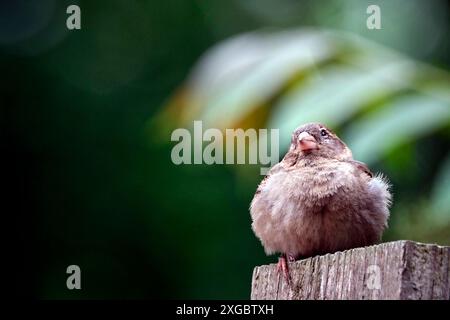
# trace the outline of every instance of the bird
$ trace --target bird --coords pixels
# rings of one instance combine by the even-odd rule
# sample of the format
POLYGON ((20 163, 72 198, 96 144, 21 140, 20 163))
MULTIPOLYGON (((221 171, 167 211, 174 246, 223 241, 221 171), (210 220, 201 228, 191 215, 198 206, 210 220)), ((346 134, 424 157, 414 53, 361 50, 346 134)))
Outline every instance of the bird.
POLYGON ((260 240, 267 255, 279 253, 277 268, 279 273, 283 273, 286 280, 290 284, 289 262, 319 255, 376 244, 381 241, 382 234, 388 224, 389 212, 392 201, 391 187, 385 175, 381 174, 374 175, 364 163, 353 159, 352 152, 342 140, 331 130, 321 123, 307 123, 294 130, 289 149, 282 160, 270 169, 257 188, 250 206, 253 232, 260 240))

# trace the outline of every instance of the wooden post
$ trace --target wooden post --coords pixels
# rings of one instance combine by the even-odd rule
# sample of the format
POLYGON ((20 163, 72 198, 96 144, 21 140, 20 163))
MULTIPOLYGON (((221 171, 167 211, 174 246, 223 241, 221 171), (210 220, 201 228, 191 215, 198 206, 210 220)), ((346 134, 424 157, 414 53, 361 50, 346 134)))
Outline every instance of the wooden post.
POLYGON ((277 299, 290 300, 313 299, 366 299, 370 300, 389 299, 450 299, 450 248, 431 244, 423 244, 410 241, 397 241, 366 247, 353 249, 294 262, 289 264, 292 283, 290 287, 282 275, 277 273, 275 264, 259 266, 254 269, 252 281, 251 299, 277 299))

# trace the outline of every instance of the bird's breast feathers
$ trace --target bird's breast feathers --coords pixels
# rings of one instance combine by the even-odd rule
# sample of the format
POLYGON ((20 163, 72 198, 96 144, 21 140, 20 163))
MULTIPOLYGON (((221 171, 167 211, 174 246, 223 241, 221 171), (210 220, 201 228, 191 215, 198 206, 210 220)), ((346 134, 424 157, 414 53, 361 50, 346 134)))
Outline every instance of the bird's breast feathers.
POLYGON ((334 195, 340 192, 350 192, 355 188, 362 183, 367 183, 370 179, 354 169, 356 168, 349 163, 336 161, 331 164, 329 163, 323 165, 319 163, 314 166, 306 166, 298 168, 294 170, 280 170, 269 177, 262 188, 260 196, 267 197, 268 201, 277 203, 281 206, 293 201, 303 207, 321 206, 334 195))

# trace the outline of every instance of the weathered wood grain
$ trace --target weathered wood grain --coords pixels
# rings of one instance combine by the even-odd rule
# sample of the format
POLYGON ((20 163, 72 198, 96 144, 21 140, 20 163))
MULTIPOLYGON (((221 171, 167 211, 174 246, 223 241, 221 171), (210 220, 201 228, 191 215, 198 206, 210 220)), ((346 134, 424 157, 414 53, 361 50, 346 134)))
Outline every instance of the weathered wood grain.
POLYGON ((449 282, 450 268, 450 247, 445 247, 432 244, 423 244, 410 241, 397 241, 363 248, 358 248, 294 262, 289 264, 292 281, 291 287, 287 284, 283 276, 277 273, 276 264, 266 265, 255 267, 252 280, 251 299, 274 299, 292 300, 307 299, 365 299, 369 300, 390 299, 450 299, 450 286, 449 282))

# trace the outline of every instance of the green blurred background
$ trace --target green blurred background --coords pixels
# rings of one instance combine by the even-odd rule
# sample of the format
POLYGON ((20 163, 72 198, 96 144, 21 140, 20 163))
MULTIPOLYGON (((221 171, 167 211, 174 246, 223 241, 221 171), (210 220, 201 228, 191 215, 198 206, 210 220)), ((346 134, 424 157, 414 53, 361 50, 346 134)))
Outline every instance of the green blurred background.
POLYGON ((406 239, 450 245, 450 110, 449 3, 445 1, 315 1, 271 0, 193 1, 177 0, 155 1, 3 1, 0 6, 0 56, 2 75, 1 97, 4 150, 7 160, 7 195, 14 209, 7 211, 14 218, 15 228, 7 245, 13 251, 14 295, 41 298, 213 298, 249 298, 252 267, 276 261, 276 256, 267 257, 250 229, 249 204, 260 180, 259 165, 174 165, 171 161, 170 133, 177 127, 191 128, 193 120, 203 120, 205 128, 280 128, 281 157, 285 153, 291 130, 307 121, 322 121, 337 131, 350 146, 356 159, 367 162, 373 171, 385 172, 393 186, 394 204, 384 241, 406 239), (66 290, 66 268, 75 263, 82 269, 82 290, 66 290), (80 5, 82 30, 68 31, 66 26, 68 4, 80 5), (376 3, 381 9, 382 30, 367 30, 367 5, 376 3))

